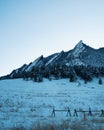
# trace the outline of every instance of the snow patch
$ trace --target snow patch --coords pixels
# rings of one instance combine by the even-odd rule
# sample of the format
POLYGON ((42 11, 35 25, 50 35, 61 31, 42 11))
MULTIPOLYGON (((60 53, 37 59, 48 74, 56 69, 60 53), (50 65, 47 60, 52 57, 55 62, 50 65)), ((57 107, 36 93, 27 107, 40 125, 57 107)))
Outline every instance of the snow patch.
POLYGON ((50 64, 59 58, 63 55, 64 51, 61 51, 61 52, 57 54, 49 60, 46 64, 46 66, 50 64))
POLYGON ((46 66, 47 66, 53 62, 60 54, 59 52, 58 54, 57 54, 49 60, 46 64, 46 66))
POLYGON ((27 67, 26 71, 31 71, 33 67, 42 63, 41 58, 42 60, 43 56, 41 56, 38 58, 33 62, 32 63, 29 67, 28 65, 28 69, 27 67))
POLYGON ((85 48, 82 40, 81 41, 80 40, 76 46, 73 51, 73 55, 76 57, 78 57, 80 53, 84 51, 85 48))
POLYGON ((80 65, 86 65, 79 59, 74 59, 72 60, 68 63, 66 63, 67 66, 80 65))

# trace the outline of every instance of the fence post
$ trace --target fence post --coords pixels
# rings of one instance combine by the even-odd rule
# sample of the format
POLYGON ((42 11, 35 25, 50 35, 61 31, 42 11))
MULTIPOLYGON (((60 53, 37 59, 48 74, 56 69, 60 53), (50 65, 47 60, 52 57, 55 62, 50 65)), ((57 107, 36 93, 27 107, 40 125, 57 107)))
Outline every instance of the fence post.
POLYGON ((67 112, 66 116, 70 115, 71 118, 71 112, 69 108, 69 106, 67 112))
POLYGON ((77 111, 78 110, 74 109, 74 115, 72 116, 77 116, 78 117, 77 111))
POLYGON ((100 117, 104 117, 104 110, 102 108, 100 117))
POLYGON ((86 116, 85 111, 83 111, 84 115, 84 120, 86 120, 86 116))
POLYGON ((92 112, 90 107, 89 110, 89 115, 92 116, 92 112))
POLYGON ((55 110, 54 107, 51 115, 55 117, 55 110))

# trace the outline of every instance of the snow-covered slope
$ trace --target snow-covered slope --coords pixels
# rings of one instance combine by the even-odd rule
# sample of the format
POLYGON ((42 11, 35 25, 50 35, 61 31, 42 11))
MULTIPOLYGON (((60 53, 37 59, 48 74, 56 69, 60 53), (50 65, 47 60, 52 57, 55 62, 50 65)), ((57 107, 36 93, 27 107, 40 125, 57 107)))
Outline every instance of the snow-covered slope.
MULTIPOLYGON (((4 80, 0 81, 0 129, 3 130, 9 130, 14 127, 19 127, 23 126, 29 130, 31 126, 33 130, 34 126, 35 127, 34 125, 38 124, 39 122, 44 124, 53 123, 57 124, 63 120, 70 120, 67 122, 71 124, 71 121, 75 120, 80 120, 82 124, 83 117, 83 113, 78 113, 78 117, 73 117, 74 111, 74 109, 81 110, 89 110, 89 106, 92 110, 99 110, 104 109, 104 85, 98 85, 98 79, 94 79, 93 82, 86 84, 81 80, 75 83, 70 83, 68 79, 53 80, 51 81, 44 79, 44 82, 40 83, 35 83, 31 81, 27 82, 21 79, 17 79, 13 80, 4 80), (56 114, 54 118, 52 115, 53 108, 60 110, 67 110, 68 106, 69 107, 71 111, 72 117, 69 117, 71 116, 66 117, 67 111, 56 112, 56 114)), ((93 117, 89 117, 86 113, 86 124, 88 120, 89 123, 92 118, 93 122, 95 119, 99 121, 95 123, 94 124, 94 130, 97 125, 100 125, 101 128, 100 118, 101 120, 103 125, 104 119, 104 117, 100 117, 100 113, 93 113, 93 117)), ((104 83, 104 79, 102 79, 103 81, 104 83)), ((92 127, 92 123, 91 126, 89 127, 92 127)))

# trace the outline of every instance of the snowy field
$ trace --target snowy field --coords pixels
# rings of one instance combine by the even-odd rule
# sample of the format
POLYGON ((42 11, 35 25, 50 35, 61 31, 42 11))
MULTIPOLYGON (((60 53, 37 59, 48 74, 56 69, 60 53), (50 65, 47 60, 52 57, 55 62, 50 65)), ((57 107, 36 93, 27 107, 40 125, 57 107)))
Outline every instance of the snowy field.
MULTIPOLYGON (((80 83, 76 82, 77 83, 70 83, 68 79, 64 79, 48 81, 47 79, 44 79, 44 82, 40 83, 35 83, 31 81, 25 81, 22 79, 16 79, 14 80, 6 80, 0 81, 0 130, 9 130, 9 129, 23 126, 24 128, 29 129, 39 123, 43 125, 46 124, 57 124, 64 121, 71 122, 75 124, 84 120, 88 122, 87 123, 83 122, 86 124, 92 121, 93 125, 96 129, 94 130, 101 130, 98 128, 104 128, 103 123, 104 125, 104 117, 100 117, 100 113, 93 113, 93 117, 86 116, 86 119, 83 118, 83 112, 82 114, 80 113, 78 117, 73 117, 74 111, 74 109, 81 110, 89 110, 89 106, 92 110, 99 110, 104 109, 104 78, 103 80, 103 84, 101 85, 98 84, 98 79, 94 79, 91 83, 84 84, 84 82, 79 80, 80 83), (68 116, 67 118, 66 115, 67 111, 57 112, 55 113, 55 117, 51 115, 52 113, 53 108, 59 110, 67 110, 68 106, 69 107, 71 111, 72 117, 68 116)), ((73 127, 68 130, 76 130, 73 125, 73 127)), ((86 130, 87 128, 89 126, 86 126, 86 130)), ((90 126, 91 128, 91 123, 90 126)))

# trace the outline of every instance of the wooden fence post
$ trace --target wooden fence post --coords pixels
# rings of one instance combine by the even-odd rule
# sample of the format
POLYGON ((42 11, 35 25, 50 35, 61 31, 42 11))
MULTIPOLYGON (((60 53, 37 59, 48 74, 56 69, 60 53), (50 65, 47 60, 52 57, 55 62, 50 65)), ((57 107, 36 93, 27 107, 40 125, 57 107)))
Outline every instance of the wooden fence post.
POLYGON ((78 110, 74 109, 74 115, 72 116, 77 116, 78 117, 77 111, 78 110))
POLYGON ((54 107, 51 115, 55 117, 55 110, 54 107))
POLYGON ((84 120, 86 120, 86 116, 85 111, 83 111, 84 115, 84 120))
POLYGON ((66 116, 70 115, 71 118, 71 112, 69 108, 69 106, 67 112, 66 116))
POLYGON ((104 117, 104 110, 102 108, 100 117, 104 117))
POLYGON ((92 112, 90 107, 89 110, 89 116, 92 116, 92 112))

